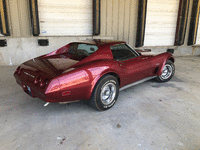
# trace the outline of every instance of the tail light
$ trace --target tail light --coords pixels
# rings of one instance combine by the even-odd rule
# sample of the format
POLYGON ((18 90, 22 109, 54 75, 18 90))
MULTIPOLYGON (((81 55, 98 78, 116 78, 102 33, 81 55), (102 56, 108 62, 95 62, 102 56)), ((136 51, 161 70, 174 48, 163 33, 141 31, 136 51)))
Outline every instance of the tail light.
POLYGON ((48 80, 49 79, 43 79, 39 76, 35 78, 37 79, 34 80, 34 82, 35 85, 39 84, 40 87, 43 88, 49 83, 48 80))
POLYGON ((40 86, 42 88, 44 88, 48 83, 48 79, 45 79, 41 81, 40 86))
POLYGON ((37 84, 42 81, 41 77, 39 76, 35 79, 34 84, 37 84))
POLYGON ((22 68, 18 67, 15 72, 19 75, 21 74, 21 72, 22 68))

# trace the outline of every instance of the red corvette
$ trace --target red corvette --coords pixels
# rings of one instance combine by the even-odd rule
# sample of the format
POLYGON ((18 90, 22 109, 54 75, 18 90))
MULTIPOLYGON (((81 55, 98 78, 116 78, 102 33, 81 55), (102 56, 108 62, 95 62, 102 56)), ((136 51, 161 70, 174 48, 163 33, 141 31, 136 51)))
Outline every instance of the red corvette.
POLYGON ((92 107, 99 110, 106 110, 110 108, 114 105, 118 98, 119 90, 123 90, 131 85, 154 78, 160 82, 165 82, 170 80, 173 76, 175 72, 174 62, 174 58, 171 53, 167 52, 157 55, 149 55, 145 54, 145 51, 137 50, 133 49, 123 41, 99 40, 90 40, 92 41, 74 42, 48 54, 30 60, 20 65, 15 71, 14 76, 17 82, 23 89, 26 93, 33 97, 37 97, 47 102, 73 102, 81 100, 87 100, 92 107))

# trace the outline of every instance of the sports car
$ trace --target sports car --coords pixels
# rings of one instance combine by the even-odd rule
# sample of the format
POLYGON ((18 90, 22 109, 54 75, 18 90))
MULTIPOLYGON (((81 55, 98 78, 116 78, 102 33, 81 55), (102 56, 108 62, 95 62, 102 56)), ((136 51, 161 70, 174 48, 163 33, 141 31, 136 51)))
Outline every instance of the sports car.
POLYGON ((155 55, 147 53, 151 50, 138 50, 131 48, 125 41, 103 40, 88 40, 86 41, 70 43, 52 52, 25 62, 17 68, 14 74, 16 81, 23 89, 26 93, 33 97, 37 97, 47 102, 46 105, 52 102, 66 103, 79 101, 82 100, 86 101, 94 108, 98 110, 106 110, 112 107, 116 103, 119 93, 119 91, 146 80, 155 78, 159 82, 167 82, 172 78, 175 72, 174 59, 172 53, 166 52, 155 55))

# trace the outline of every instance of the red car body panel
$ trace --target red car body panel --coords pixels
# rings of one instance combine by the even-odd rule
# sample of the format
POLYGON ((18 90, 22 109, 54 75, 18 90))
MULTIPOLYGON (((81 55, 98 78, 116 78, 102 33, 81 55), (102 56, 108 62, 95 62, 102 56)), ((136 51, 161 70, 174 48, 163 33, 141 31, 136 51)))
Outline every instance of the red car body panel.
POLYGON ((85 58, 77 56, 73 56, 68 54, 69 48, 72 43, 69 44, 57 50, 45 55, 36 58, 28 61, 20 65, 14 74, 17 82, 23 89, 27 93, 33 97, 37 97, 47 102, 70 102, 80 100, 89 100, 95 86, 100 78, 106 74, 112 74, 118 77, 120 88, 126 85, 148 77, 162 74, 162 69, 165 63, 169 59, 175 61, 171 53, 163 53, 155 56, 151 55, 144 55, 140 54, 140 56, 130 59, 122 61, 118 61, 114 60, 110 46, 118 44, 125 44, 125 42, 121 41, 92 40, 92 41, 82 42, 84 43, 98 45, 98 50, 89 56, 85 58))

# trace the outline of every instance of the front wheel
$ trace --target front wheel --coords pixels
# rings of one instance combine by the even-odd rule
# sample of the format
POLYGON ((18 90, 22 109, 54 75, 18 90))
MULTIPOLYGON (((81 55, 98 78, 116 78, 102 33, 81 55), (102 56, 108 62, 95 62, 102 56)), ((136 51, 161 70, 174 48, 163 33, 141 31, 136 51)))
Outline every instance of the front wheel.
POLYGON ((102 110, 100 111, 106 110, 110 108, 114 105, 117 100, 119 93, 119 85, 118 81, 114 76, 110 75, 105 75, 98 81, 94 89, 91 97, 89 102, 92 107, 98 110, 102 110))
POLYGON ((162 74, 159 76, 157 76, 156 80, 160 82, 166 82, 170 80, 173 76, 175 72, 175 67, 173 62, 169 60, 166 61, 168 62, 166 62, 164 67, 163 68, 162 74))

